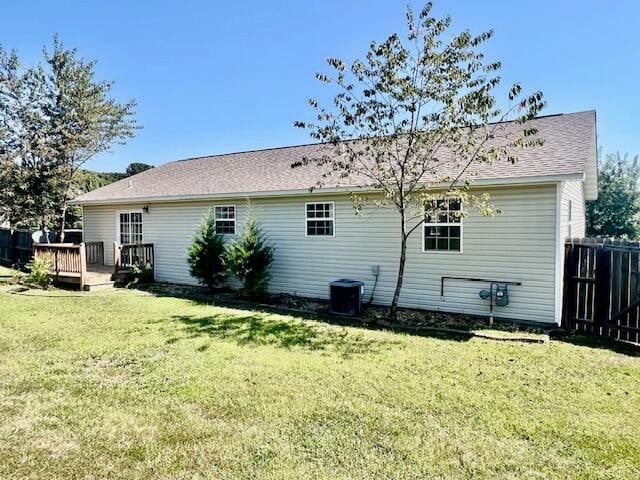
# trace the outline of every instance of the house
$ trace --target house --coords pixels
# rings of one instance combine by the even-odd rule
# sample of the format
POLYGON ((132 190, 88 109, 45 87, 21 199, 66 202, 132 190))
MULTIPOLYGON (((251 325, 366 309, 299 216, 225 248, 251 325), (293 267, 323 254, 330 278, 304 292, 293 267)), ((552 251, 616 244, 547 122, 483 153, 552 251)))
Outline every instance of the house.
MULTIPOLYGON (((320 298, 328 297, 328 282, 342 277, 365 281, 364 298, 368 300, 379 271, 374 303, 389 304, 394 291, 399 253, 398 214, 382 208, 356 217, 346 186, 311 190, 319 173, 313 168, 291 169, 291 164, 326 147, 322 145, 305 145, 210 156, 174 161, 83 195, 73 202, 83 207, 85 242, 103 242, 105 265, 114 263, 112 244, 154 243, 156 280, 181 284, 197 284, 190 275, 185 252, 201 219, 213 206, 219 232, 231 238, 240 231, 248 197, 251 201, 258 217, 277 251, 271 270, 270 291, 320 298)), ((509 305, 496 308, 495 316, 525 321, 559 324, 562 308, 563 246, 566 238, 585 236, 585 201, 597 197, 596 116, 594 111, 545 116, 532 121, 546 144, 520 153, 518 163, 483 164, 478 167, 472 188, 491 193, 492 201, 504 214, 489 219, 472 212, 447 230, 448 235, 435 238, 438 225, 425 224, 410 237, 401 306, 452 312, 487 315, 490 303, 478 295, 480 289, 489 287, 489 282, 472 282, 471 278, 521 283, 509 286, 509 305)))

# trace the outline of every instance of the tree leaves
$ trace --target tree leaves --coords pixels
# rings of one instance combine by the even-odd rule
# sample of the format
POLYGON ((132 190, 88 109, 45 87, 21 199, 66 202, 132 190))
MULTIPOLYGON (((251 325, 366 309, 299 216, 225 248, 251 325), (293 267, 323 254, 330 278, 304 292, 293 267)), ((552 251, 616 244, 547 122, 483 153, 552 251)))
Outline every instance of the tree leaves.
POLYGON ((226 268, 224 262, 225 247, 222 235, 216 234, 215 225, 215 216, 213 210, 210 210, 203 219, 200 226, 189 247, 186 253, 191 275, 199 280, 204 285, 212 289, 221 285, 225 280, 227 276, 226 268))
MULTIPOLYGON (((481 48, 494 34, 493 29, 474 36, 468 29, 452 36, 448 31, 452 22, 451 17, 436 18, 431 15, 432 5, 429 1, 422 10, 418 19, 409 7, 406 12, 407 32, 404 40, 396 32, 380 43, 371 42, 366 56, 348 64, 334 57, 327 60, 337 75, 317 74, 316 78, 336 90, 331 107, 322 107, 315 100, 312 106, 317 113, 315 122, 296 122, 296 126, 307 129, 313 139, 327 144, 317 155, 293 164, 294 169, 310 164, 322 169, 321 179, 312 187, 350 185, 354 184, 379 190, 385 201, 367 201, 378 208, 392 206, 400 215, 403 241, 418 226, 408 227, 410 222, 424 218, 425 199, 434 196, 452 196, 466 199, 466 204, 477 209, 482 215, 493 215, 496 211, 482 195, 476 198, 469 191, 469 182, 474 178, 478 164, 503 161, 515 164, 519 149, 537 147, 543 142, 536 129, 526 123, 539 114, 545 104, 543 94, 538 91, 523 97, 521 84, 514 84, 508 92, 508 105, 499 106, 495 93, 501 86, 501 61, 486 61, 481 48)), ((367 200, 355 193, 352 197, 356 211, 362 211, 367 200)))
MULTIPOLYGON (((13 222, 28 227, 49 226, 64 218, 75 174, 89 159, 102 152, 108 151, 113 143, 125 143, 139 127, 133 118, 135 102, 131 101, 121 104, 109 97, 113 83, 95 80, 95 61, 82 60, 75 49, 65 49, 59 38, 55 35, 52 50, 43 52, 44 63, 29 67, 21 65, 15 52, 8 54, 0 47, 0 168, 4 170, 3 177, 13 186, 0 192, 11 191, 11 215, 13 222)), ((0 203, 7 204, 8 198, 0 196, 0 203)))
POLYGON ((626 238, 636 240, 640 237, 640 192, 638 188, 640 177, 640 159, 637 155, 631 159, 627 153, 623 156, 619 153, 606 155, 603 159, 602 151, 598 151, 599 168, 598 177, 599 191, 597 200, 587 202, 587 232, 589 236, 626 238))
POLYGON ((266 293, 269 279, 269 268, 273 260, 274 248, 265 236, 262 227, 255 217, 251 203, 247 201, 247 214, 245 218, 243 230, 239 239, 233 241, 227 247, 225 255, 225 263, 229 271, 242 281, 246 292, 252 296, 260 296, 266 293))

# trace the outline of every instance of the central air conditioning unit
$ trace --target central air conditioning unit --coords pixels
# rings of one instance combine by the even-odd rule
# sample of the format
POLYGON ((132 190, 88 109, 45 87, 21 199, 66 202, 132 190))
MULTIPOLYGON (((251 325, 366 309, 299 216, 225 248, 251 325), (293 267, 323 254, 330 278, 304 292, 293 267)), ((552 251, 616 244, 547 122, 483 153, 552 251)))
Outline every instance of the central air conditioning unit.
POLYGON ((361 281, 346 279, 340 279, 330 283, 329 289, 330 291, 330 312, 335 314, 353 316, 360 315, 362 306, 362 300, 364 292, 364 283, 361 281))

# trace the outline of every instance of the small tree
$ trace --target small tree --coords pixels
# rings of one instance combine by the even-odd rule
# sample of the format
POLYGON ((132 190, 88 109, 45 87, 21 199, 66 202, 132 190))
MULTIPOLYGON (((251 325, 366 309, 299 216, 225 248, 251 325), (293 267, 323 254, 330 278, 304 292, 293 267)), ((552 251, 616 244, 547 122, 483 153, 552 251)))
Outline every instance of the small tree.
POLYGON ((309 129, 312 139, 326 143, 312 155, 294 163, 292 167, 311 165, 320 170, 320 181, 309 187, 342 186, 352 189, 352 197, 357 214, 368 203, 376 207, 390 208, 397 211, 400 243, 398 273, 390 314, 395 316, 403 282, 408 238, 447 198, 459 201, 487 216, 496 214, 487 193, 474 194, 469 189, 475 173, 474 165, 499 161, 516 162, 518 149, 542 144, 536 129, 524 123, 536 116, 545 103, 541 92, 521 98, 521 87, 517 83, 507 90, 508 103, 503 107, 498 106, 494 92, 501 85, 500 62, 487 62, 479 47, 494 35, 491 30, 476 36, 467 31, 454 35, 445 35, 451 23, 451 17, 439 19, 431 16, 432 3, 428 3, 417 18, 407 9, 408 31, 405 42, 395 33, 380 44, 373 42, 365 59, 355 61, 349 66, 337 58, 327 59, 333 74, 317 73, 317 80, 334 85, 338 91, 330 107, 322 107, 315 98, 308 101, 316 113, 316 120, 309 122, 297 121, 296 126, 309 129), (366 197, 353 184, 378 193, 366 197))
POLYGON ((248 209, 241 237, 228 245, 225 260, 228 270, 243 282, 245 292, 252 296, 260 296, 265 294, 268 286, 269 268, 273 259, 274 248, 266 238, 250 204, 248 204, 248 209))
POLYGON ((598 194, 598 200, 587 202, 587 234, 591 236, 621 237, 635 239, 640 238, 640 191, 638 190, 640 178, 640 159, 637 155, 631 159, 627 153, 623 156, 619 153, 606 155, 603 160, 601 151, 599 151, 598 194))
POLYGON ((227 276, 223 259, 225 250, 224 241, 221 235, 216 234, 214 213, 211 209, 202 221, 200 227, 187 251, 187 258, 190 268, 191 275, 196 278, 204 285, 212 289, 222 284, 225 280, 227 276))

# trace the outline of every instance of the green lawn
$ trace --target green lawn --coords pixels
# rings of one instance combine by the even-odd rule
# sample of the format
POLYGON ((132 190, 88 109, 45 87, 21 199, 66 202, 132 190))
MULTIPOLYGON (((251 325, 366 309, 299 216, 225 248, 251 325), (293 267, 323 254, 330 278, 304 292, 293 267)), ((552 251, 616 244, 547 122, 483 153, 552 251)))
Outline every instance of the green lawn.
POLYGON ((18 271, 0 265, 0 277, 7 277, 15 275, 17 272, 18 271))
POLYGON ((547 345, 493 342, 479 339, 416 336, 336 326, 285 316, 215 307, 183 299, 154 297, 134 291, 110 291, 102 293, 40 297, 0 294, 0 478, 108 478, 327 478, 331 480, 353 478, 640 478, 640 358, 627 351, 554 341, 547 345))

